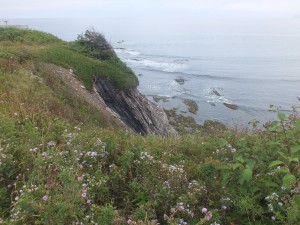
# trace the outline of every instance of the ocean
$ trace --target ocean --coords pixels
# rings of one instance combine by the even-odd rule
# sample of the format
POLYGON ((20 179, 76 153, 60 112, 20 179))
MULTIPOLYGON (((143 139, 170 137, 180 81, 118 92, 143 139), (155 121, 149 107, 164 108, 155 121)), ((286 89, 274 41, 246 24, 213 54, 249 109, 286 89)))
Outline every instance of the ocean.
POLYGON ((292 106, 299 106, 300 88, 300 18, 282 19, 215 19, 179 17, 177 18, 102 18, 70 19, 13 19, 8 22, 12 24, 28 25, 33 28, 52 33, 67 41, 73 40, 87 28, 93 27, 104 34, 115 50, 118 55, 138 76, 140 85, 138 89, 152 101, 156 95, 164 98, 156 103, 163 108, 169 109, 176 108, 178 113, 187 116, 192 116, 200 125, 206 120, 217 120, 229 126, 247 126, 250 121, 257 120, 263 123, 277 117, 275 113, 269 111, 269 106, 273 105, 280 108, 280 110, 287 113, 291 112, 292 106), (196 114, 190 113, 187 108, 182 102, 183 99, 192 99, 198 104, 199 108, 196 114))

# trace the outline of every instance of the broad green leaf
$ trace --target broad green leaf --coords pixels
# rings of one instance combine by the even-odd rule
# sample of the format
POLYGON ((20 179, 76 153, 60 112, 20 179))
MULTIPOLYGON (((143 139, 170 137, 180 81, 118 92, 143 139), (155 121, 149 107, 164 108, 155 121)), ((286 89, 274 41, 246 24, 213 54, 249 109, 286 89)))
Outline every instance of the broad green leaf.
POLYGON ((282 121, 285 120, 286 116, 284 113, 280 112, 278 114, 278 119, 282 121))
POLYGON ((296 177, 294 175, 290 174, 286 174, 283 178, 283 186, 285 186, 289 191, 293 185, 296 181, 296 177))
POLYGON ((293 157, 295 158, 289 157, 288 160, 289 158, 289 162, 299 162, 299 161, 298 157, 293 157))
POLYGON ((291 153, 294 154, 299 152, 300 151, 300 147, 298 144, 297 146, 293 146, 291 149, 291 153))
POLYGON ((288 158, 283 152, 279 151, 277 153, 282 157, 287 160, 288 160, 288 158))
POLYGON ((235 160, 240 161, 238 162, 244 163, 245 160, 244 159, 241 155, 237 155, 235 158, 235 160))
POLYGON ((300 195, 298 195, 293 198, 295 199, 293 199, 296 205, 300 206, 300 195))
POLYGON ((284 167, 281 168, 276 170, 277 172, 282 173, 290 173, 290 170, 288 168, 284 167))
POLYGON ((269 166, 269 168, 280 165, 284 164, 282 161, 278 160, 271 162, 269 166))
POLYGON ((242 185, 245 181, 248 182, 252 179, 252 173, 253 173, 251 169, 250 169, 247 168, 243 170, 240 176, 240 182, 242 185))
POLYGON ((233 165, 232 163, 232 169, 235 170, 240 167, 242 167, 242 164, 238 163, 234 163, 233 165))
POLYGON ((274 182, 269 181, 265 181, 264 183, 263 181, 263 185, 267 187, 269 187, 278 188, 278 184, 274 182))

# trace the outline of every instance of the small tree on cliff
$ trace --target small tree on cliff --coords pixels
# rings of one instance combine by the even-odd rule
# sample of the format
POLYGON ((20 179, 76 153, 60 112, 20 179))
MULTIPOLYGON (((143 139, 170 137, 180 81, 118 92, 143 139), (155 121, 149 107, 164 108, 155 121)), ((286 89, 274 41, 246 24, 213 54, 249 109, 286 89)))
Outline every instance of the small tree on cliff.
POLYGON ((87 29, 84 34, 79 35, 76 41, 75 40, 75 45, 78 50, 92 57, 97 58, 102 60, 106 60, 112 58, 115 54, 112 47, 106 40, 103 34, 102 34, 98 32, 93 29, 87 29))

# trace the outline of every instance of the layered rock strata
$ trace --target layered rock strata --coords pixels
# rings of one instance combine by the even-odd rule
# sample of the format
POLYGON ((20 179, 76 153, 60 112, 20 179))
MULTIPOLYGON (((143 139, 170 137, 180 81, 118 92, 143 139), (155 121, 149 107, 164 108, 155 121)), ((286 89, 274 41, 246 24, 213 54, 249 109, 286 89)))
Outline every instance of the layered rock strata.
POLYGON ((110 81, 105 78, 97 77, 94 81, 94 89, 102 99, 105 104, 113 111, 114 111, 125 124, 133 130, 143 135, 152 134, 165 136, 169 136, 176 135, 177 133, 174 128, 170 125, 167 117, 164 111, 157 106, 151 102, 135 88, 128 90, 120 90, 114 87, 110 81))

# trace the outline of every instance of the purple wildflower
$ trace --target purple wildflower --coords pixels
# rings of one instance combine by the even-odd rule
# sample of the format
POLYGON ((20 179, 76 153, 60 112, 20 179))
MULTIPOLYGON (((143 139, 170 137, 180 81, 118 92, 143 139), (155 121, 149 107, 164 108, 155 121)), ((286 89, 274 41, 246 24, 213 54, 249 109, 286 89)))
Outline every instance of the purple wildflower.
POLYGON ((48 196, 46 195, 45 196, 44 195, 42 199, 44 200, 42 201, 47 201, 48 200, 48 196))

